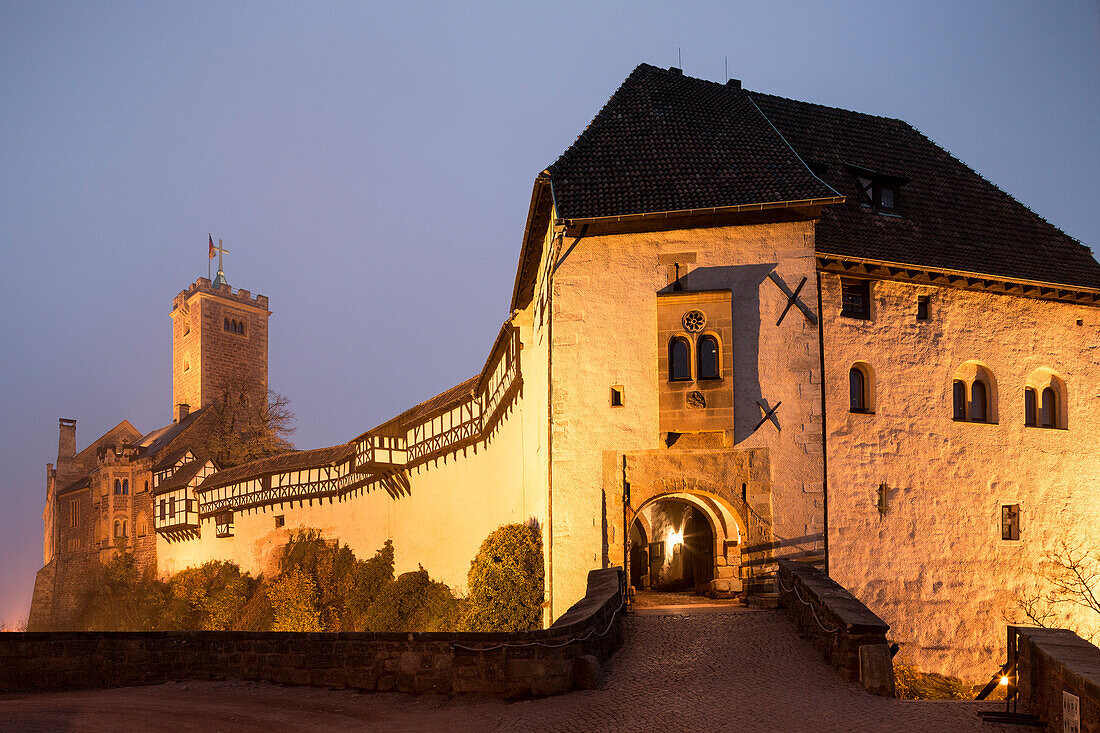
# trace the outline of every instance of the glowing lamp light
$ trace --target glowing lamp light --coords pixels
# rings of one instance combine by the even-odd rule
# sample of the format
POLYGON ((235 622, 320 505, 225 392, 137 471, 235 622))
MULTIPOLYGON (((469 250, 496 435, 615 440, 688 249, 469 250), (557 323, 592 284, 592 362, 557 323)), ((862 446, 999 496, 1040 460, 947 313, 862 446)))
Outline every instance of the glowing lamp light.
POLYGON ((1009 678, 1006 676, 1002 676, 1000 679, 999 684, 1003 686, 1007 686, 1009 682, 1009 678))
POLYGON ((681 544, 683 541, 683 531, 670 533, 668 536, 667 542, 674 545, 677 544, 681 544))

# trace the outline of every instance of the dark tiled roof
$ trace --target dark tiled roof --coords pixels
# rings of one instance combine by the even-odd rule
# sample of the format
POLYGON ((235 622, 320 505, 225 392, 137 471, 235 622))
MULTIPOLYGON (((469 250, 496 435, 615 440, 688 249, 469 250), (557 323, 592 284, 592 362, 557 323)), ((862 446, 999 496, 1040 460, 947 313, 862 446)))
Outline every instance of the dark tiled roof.
POLYGON ((70 483, 57 492, 59 496, 66 493, 87 488, 92 484, 92 473, 85 476, 70 483))
POLYGON ((803 164, 755 106, 750 96, 738 87, 687 77, 680 73, 643 64, 634 70, 576 141, 549 169, 558 217, 571 219, 828 198, 838 196, 803 164))
POLYGON ((1100 266, 1086 248, 988 181, 905 122, 758 93, 750 92, 762 111, 807 163, 832 187, 847 197, 846 203, 826 207, 817 230, 816 244, 818 252, 1069 285, 1100 288, 1100 266), (860 193, 850 165, 909 180, 898 189, 898 218, 876 214, 860 204, 860 193))
POLYGON ((480 378, 479 374, 403 412, 397 416, 373 428, 367 432, 385 434, 391 429, 404 433, 406 426, 417 423, 423 418, 442 411, 454 404, 460 403, 472 394, 480 378))
POLYGON ((139 454, 140 457, 153 457, 161 450, 170 445, 173 441, 194 424, 207 408, 203 408, 190 413, 182 420, 153 431, 141 438, 138 444, 143 446, 139 454))
POLYGON ((305 451, 294 451, 264 458, 217 472, 204 480, 197 490, 201 492, 209 489, 233 484, 243 480, 249 480, 276 473, 335 465, 345 460, 354 453, 354 446, 349 443, 305 451))
POLYGON ((172 476, 158 486, 155 493, 160 494, 173 489, 184 487, 200 472, 207 461, 203 460, 193 460, 183 465, 174 472, 172 476))
POLYGON ((185 456, 189 449, 187 448, 181 448, 170 452, 153 465, 150 470, 154 473, 160 472, 168 469, 185 456))

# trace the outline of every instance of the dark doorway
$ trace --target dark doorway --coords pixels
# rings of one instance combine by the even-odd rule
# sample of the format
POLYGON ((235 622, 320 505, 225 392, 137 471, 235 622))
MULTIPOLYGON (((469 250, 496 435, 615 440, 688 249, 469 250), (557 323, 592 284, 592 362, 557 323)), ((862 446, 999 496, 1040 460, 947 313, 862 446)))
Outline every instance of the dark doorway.
POLYGON ((686 501, 677 499, 661 499, 642 509, 649 522, 648 537, 640 521, 635 521, 631 528, 631 581, 635 588, 663 591, 708 593, 714 571, 714 533, 708 518, 703 512, 686 501))

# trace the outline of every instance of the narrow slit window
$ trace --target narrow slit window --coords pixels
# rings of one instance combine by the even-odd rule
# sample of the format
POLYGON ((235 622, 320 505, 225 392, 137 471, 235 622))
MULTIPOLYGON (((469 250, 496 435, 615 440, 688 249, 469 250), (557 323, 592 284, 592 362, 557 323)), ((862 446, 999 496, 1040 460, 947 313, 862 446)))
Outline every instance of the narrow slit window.
POLYGON ((669 350, 669 380, 674 381, 691 381, 690 349, 687 340, 680 337, 675 337, 670 341, 669 350))
POLYGON ((1025 413, 1025 426, 1037 426, 1037 407, 1036 390, 1030 387, 1025 389, 1024 397, 1025 413))
POLYGON ((929 306, 930 300, 929 296, 918 296, 917 303, 917 320, 923 321, 929 319, 929 306))
POLYGON ((971 401, 970 420, 978 422, 986 422, 988 418, 988 409, 987 388, 984 382, 980 380, 975 380, 971 387, 971 401))
POLYGON ((857 367, 851 367, 849 374, 850 398, 850 411, 860 413, 867 412, 866 385, 866 379, 862 370, 857 367))
POLYGON ((620 407, 624 406, 624 401, 623 386, 613 386, 610 390, 610 407, 620 407))
POLYGON ((965 382, 956 379, 953 383, 953 419, 958 420, 966 420, 966 413, 967 403, 965 382))
POLYGON ((1001 519, 1002 523, 1002 540, 1020 540, 1020 513, 1019 504, 1015 505, 1002 505, 1001 519))
POLYGON ((1040 411, 1041 427, 1050 428, 1058 427, 1057 402, 1057 394, 1053 388, 1048 387, 1043 390, 1041 398, 1041 407, 1040 411))
POLYGON ((697 353, 698 359, 697 370, 699 379, 716 379, 720 378, 718 357, 718 346, 717 339, 709 334, 700 338, 697 347, 697 353))

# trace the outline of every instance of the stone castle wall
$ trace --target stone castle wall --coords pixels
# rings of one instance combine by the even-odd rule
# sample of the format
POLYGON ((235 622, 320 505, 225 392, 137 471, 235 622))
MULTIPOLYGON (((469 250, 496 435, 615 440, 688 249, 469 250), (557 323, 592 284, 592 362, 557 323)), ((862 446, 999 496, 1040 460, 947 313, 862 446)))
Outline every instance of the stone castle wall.
MULTIPOLYGON (((1041 559, 1061 543, 1100 542, 1100 454, 1095 447, 1100 421, 1100 309, 1035 299, 875 280, 871 321, 840 317, 840 278, 822 273, 826 368, 830 574, 891 625, 893 638, 921 668, 984 682, 1002 662, 1006 622, 1022 619, 1015 600, 1020 593, 1034 594, 1041 559), (996 381, 996 422, 987 424, 952 420, 952 380, 968 360, 986 367, 996 381), (1062 377, 1068 391, 1067 430, 1024 426, 1024 388, 1030 375, 1046 367, 1062 377), (849 413, 848 370, 858 361, 873 369, 873 414, 849 413), (1020 506, 1020 540, 1001 540, 1001 506, 1020 506), (917 296, 929 296, 929 320, 916 321, 917 296), (887 484, 884 512, 877 509, 879 485, 887 484)), ((1079 629, 1086 617, 1058 613, 1051 624, 1079 629)))
POLYGON ((620 570, 612 569, 590 573, 586 596, 552 628, 529 632, 499 633, 312 633, 238 632, 124 632, 0 633, 0 691, 69 689, 155 684, 179 680, 232 678, 365 691, 456 694, 471 693, 512 698, 560 693, 575 688, 591 688, 598 682, 600 668, 620 642, 624 595, 620 570))
MULTIPOLYGON (((552 481, 555 558, 554 585, 555 607, 569 604, 583 593, 583 567, 602 562, 617 564, 623 562, 623 454, 662 449, 660 395, 659 350, 667 347, 657 342, 658 292, 671 292, 675 264, 679 263, 683 291, 730 290, 734 339, 732 346, 733 414, 717 450, 766 448, 771 457, 770 491, 757 482, 745 487, 750 500, 770 522, 777 537, 798 537, 823 530, 819 335, 816 326, 793 308, 779 327, 775 325, 789 298, 767 275, 774 270, 793 292, 802 277, 814 279, 813 223, 802 222, 582 237, 565 236, 559 266, 553 282, 552 406, 553 454, 552 481), (770 423, 754 429, 764 414, 761 401, 770 407, 783 402, 776 415, 781 431, 770 423), (623 385, 625 406, 613 409, 608 402, 611 385, 623 385)), ((801 299, 814 311, 817 303, 804 289, 801 299)))

